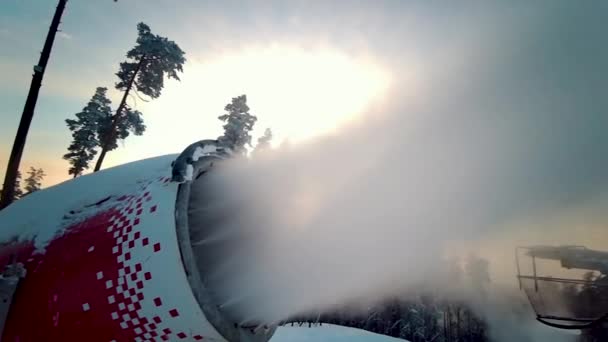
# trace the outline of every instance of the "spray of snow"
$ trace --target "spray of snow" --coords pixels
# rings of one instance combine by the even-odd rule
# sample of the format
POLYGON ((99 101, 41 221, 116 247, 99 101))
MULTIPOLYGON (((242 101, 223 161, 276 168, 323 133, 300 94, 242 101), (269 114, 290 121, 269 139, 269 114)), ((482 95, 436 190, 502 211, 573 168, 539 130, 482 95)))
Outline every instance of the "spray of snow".
MULTIPOLYGON (((292 145, 255 158, 227 161, 208 176, 204 190, 215 194, 219 204, 230 211, 214 230, 217 234, 197 243, 204 246, 220 243, 226 248, 225 259, 207 276, 209 285, 215 289, 223 310, 230 312, 242 324, 277 321, 302 311, 323 309, 359 297, 376 297, 431 287, 458 298, 464 297, 493 323, 495 336, 503 341, 510 340, 498 330, 504 319, 531 341, 539 341, 550 337, 557 342, 556 332, 540 327, 532 315, 519 315, 509 309, 510 301, 500 299, 480 302, 472 290, 449 278, 450 270, 445 258, 453 243, 464 240, 473 245, 481 239, 492 239, 497 231, 518 221, 542 218, 568 207, 559 197, 571 188, 572 181, 564 176, 562 189, 555 183, 543 187, 535 183, 543 177, 563 177, 533 161, 545 150, 521 152, 532 149, 507 127, 501 117, 485 117, 481 113, 452 115, 454 107, 430 108, 414 107, 404 112, 419 115, 377 115, 345 128, 338 134, 302 145, 292 145)), ((512 263, 502 271, 514 280, 515 270, 512 263)), ((538 243, 545 240, 537 239, 527 242, 538 243)))
MULTIPOLYGON (((231 214, 218 221, 214 236, 196 243, 210 246, 219 242, 227 249, 222 262, 206 276, 224 310, 231 313, 240 323, 277 321, 301 311, 323 309, 356 297, 379 297, 400 291, 440 288, 447 294, 460 283, 450 279, 445 257, 456 253, 452 248, 463 240, 468 247, 462 254, 507 241, 501 248, 480 255, 489 259, 492 279, 501 283, 493 293, 496 301, 479 301, 471 289, 464 288, 458 293, 490 318, 492 332, 499 341, 513 341, 501 332, 518 331, 522 341, 558 341, 554 331, 533 321, 533 315, 519 315, 511 307, 511 289, 517 294, 513 253, 516 243, 527 244, 564 243, 585 245, 585 234, 575 234, 562 223, 544 224, 588 205, 605 208, 608 185, 608 138, 605 132, 605 120, 596 109, 607 104, 599 83, 593 88, 572 74, 585 72, 590 65, 570 64, 572 60, 554 52, 560 45, 544 35, 551 30, 532 30, 545 11, 537 11, 535 15, 492 18, 497 24, 482 30, 477 27, 460 27, 449 35, 460 39, 456 45, 445 44, 445 38, 429 37, 427 44, 437 43, 437 50, 421 52, 420 61, 407 66, 416 69, 418 83, 401 82, 400 75, 409 73, 395 64, 392 90, 367 113, 329 135, 298 144, 280 147, 262 156, 226 162, 208 176, 207 189, 231 214), (548 48, 520 37, 531 37, 556 45, 548 48), (551 56, 552 67, 538 64, 538 56, 551 56)), ((605 234, 595 242, 606 245, 605 234)), ((572 224, 586 224, 589 216, 572 224)))

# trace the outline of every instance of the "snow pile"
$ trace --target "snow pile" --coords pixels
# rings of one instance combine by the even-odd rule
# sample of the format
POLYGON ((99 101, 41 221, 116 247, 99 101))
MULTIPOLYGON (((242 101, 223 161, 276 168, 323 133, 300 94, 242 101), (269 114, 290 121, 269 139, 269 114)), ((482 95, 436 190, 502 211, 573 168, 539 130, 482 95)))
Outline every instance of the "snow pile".
POLYGON ((270 342, 315 342, 319 341, 336 342, 395 342, 399 341, 404 342, 405 340, 377 334, 363 330, 327 324, 320 326, 315 326, 310 328, 306 325, 301 327, 293 326, 295 327, 287 326, 279 327, 270 342))

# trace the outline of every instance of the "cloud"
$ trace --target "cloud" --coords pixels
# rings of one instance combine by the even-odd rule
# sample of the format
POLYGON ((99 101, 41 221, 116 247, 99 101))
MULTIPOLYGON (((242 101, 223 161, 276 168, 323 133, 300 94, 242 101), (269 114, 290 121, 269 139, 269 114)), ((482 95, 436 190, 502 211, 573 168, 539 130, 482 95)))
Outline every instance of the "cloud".
POLYGON ((70 34, 63 31, 59 31, 57 34, 60 38, 64 39, 69 40, 73 39, 73 36, 70 34))

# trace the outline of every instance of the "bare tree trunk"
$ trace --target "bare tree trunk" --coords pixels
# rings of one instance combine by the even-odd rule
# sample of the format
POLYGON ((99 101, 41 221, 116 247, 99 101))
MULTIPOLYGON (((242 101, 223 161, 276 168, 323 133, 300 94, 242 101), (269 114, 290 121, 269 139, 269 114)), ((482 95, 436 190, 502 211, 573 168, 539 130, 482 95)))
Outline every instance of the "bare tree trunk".
POLYGON ((457 310, 456 319, 457 319, 456 324, 456 331, 457 341, 459 341, 461 340, 461 336, 460 313, 461 310, 459 306, 455 309, 457 310))
POLYGON ((145 56, 142 56, 130 80, 124 93, 120 103, 112 119, 112 124, 110 129, 106 136, 101 139, 102 144, 101 146, 102 148, 94 169, 94 173, 95 172, 99 171, 102 165, 108 150, 109 143, 114 137, 116 133, 116 129, 121 118, 122 112, 126 105, 126 101, 130 91, 132 88, 137 75, 141 68, 141 67, 145 60, 145 56))
POLYGON ((469 309, 467 312, 467 334, 468 336, 467 341, 472 341, 472 335, 471 318, 471 312, 469 309))
POLYGON ((38 64, 34 68, 34 73, 18 129, 11 152, 4 180, 2 194, 0 201, 0 210, 11 204, 14 200, 14 193, 17 174, 34 112, 45 69, 49 59, 53 44, 67 0, 59 0, 45 42, 38 64))
POLYGON ((444 319, 443 323, 444 327, 444 333, 445 341, 448 342, 449 342, 448 329, 448 316, 449 318, 447 307, 444 312, 444 319))
POLYGON ((450 306, 448 305, 447 311, 448 315, 447 327, 448 327, 447 339, 448 341, 452 341, 452 314, 450 310, 450 306))

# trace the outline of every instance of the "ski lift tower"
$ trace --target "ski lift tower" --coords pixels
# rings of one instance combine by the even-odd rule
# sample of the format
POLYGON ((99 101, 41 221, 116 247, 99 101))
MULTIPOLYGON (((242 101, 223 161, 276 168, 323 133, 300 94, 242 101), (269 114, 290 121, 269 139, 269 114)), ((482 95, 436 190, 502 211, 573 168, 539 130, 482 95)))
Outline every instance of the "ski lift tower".
POLYGON ((516 254, 517 276, 520 288, 525 292, 531 305, 536 313, 538 321, 551 327, 563 329, 578 329, 582 330, 605 327, 608 320, 608 252, 592 250, 582 246, 530 246, 516 248, 516 254), (547 268, 559 275, 568 274, 568 276, 551 276, 545 273, 547 268), (524 257, 530 261, 524 262, 524 257))

